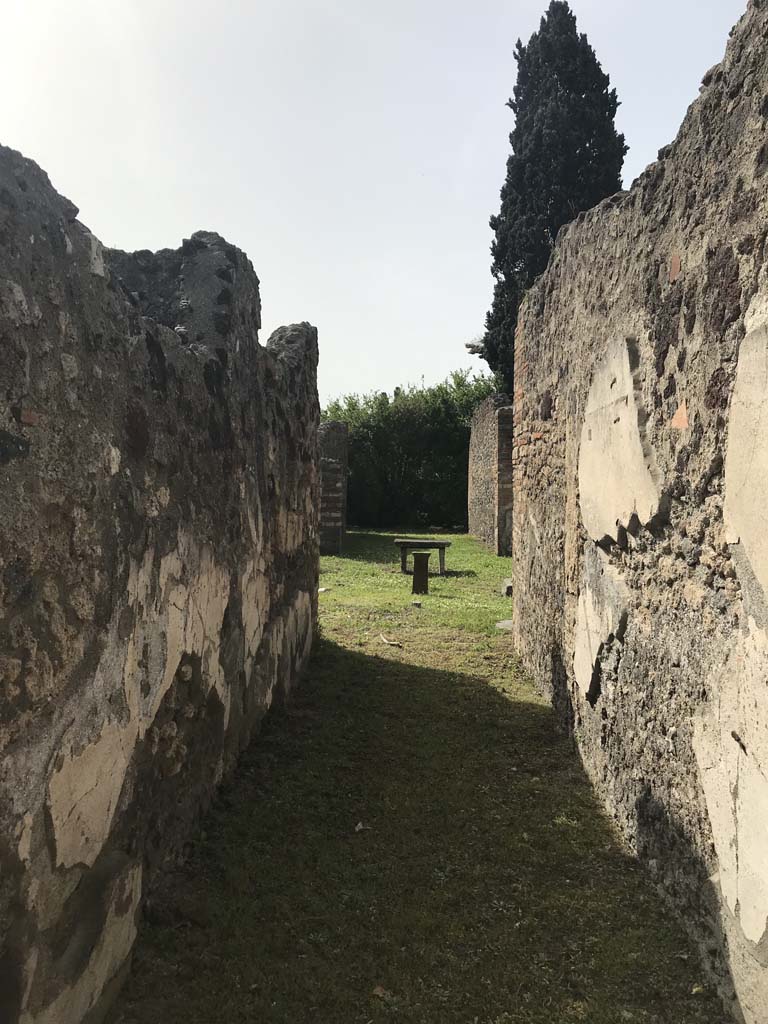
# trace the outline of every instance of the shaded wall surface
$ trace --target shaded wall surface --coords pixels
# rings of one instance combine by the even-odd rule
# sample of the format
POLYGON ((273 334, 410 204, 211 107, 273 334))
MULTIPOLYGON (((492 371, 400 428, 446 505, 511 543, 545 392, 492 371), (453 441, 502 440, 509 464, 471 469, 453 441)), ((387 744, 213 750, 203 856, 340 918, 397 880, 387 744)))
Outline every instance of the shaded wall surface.
POLYGON ((510 398, 502 393, 489 397, 478 406, 472 419, 469 455, 468 495, 468 520, 469 532, 481 540, 499 555, 511 555, 512 535, 512 477, 513 413, 510 398))
POLYGON ((347 496, 349 432, 347 423, 340 421, 326 421, 320 424, 319 435, 320 475, 321 479, 320 518, 320 548, 322 554, 339 555, 343 550, 347 521, 347 496))
POLYGON ((577 736, 585 766, 627 840, 683 915, 736 1017, 757 1024, 768 1020, 768 544, 764 527, 768 474, 768 6, 753 2, 732 36, 723 63, 708 72, 678 136, 628 191, 609 199, 562 231, 548 269, 524 303, 517 342, 514 483, 514 638, 521 658, 577 736))
POLYGON ((288 691, 309 655, 315 618, 318 567, 316 333, 307 323, 278 330, 264 348, 256 342, 260 321, 259 283, 246 256, 214 233, 197 233, 176 251, 124 253, 105 250, 34 163, 0 147, 0 1019, 5 1024, 70 1024, 96 1020, 123 971, 133 942, 141 900, 157 870, 179 858, 192 823, 276 696, 288 691))

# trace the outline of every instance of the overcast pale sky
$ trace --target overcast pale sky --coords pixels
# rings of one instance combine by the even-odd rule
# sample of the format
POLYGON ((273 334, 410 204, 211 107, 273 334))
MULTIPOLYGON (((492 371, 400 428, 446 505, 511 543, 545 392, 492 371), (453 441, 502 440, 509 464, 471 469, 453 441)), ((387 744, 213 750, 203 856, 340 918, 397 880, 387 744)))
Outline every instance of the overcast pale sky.
MULTIPOLYGON (((196 229, 217 230, 248 253, 262 282, 263 339, 279 324, 308 319, 320 329, 320 399, 441 379, 454 368, 485 365, 465 352, 464 343, 481 333, 491 294, 488 217, 497 210, 513 115, 504 105, 515 83, 514 42, 535 30, 547 0, 216 0, 0 0, 5 45, 0 70, 0 140, 42 164, 56 188, 80 206, 80 217, 106 244, 125 249, 175 247, 196 229)), ((617 122, 630 144, 624 183, 629 183, 673 137, 706 69, 721 59, 729 30, 747 6, 744 0, 572 0, 571 5, 622 101, 617 122)))

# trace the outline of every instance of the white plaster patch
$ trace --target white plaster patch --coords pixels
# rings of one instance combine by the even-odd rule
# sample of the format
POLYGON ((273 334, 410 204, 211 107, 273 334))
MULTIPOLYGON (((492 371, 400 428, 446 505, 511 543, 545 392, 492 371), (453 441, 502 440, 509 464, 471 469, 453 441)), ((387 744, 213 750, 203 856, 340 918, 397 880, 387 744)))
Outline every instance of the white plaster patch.
POLYGON ((586 530, 592 539, 599 542, 607 537, 617 541, 619 526, 626 528, 634 514, 642 524, 646 524, 658 512, 660 493, 656 481, 658 477, 652 452, 644 446, 639 425, 641 412, 637 404, 627 341, 617 340, 611 344, 596 369, 588 397, 580 444, 578 470, 581 514, 586 530))
POLYGON ((0 279, 0 304, 4 317, 16 326, 27 325, 32 322, 28 303, 24 291, 18 283, 4 279, 0 279))
POLYGON ((34 820, 32 814, 26 813, 22 819, 17 829, 18 841, 17 851, 19 858, 22 863, 28 863, 31 857, 32 831, 34 820))
POLYGON ((32 947, 23 966, 24 994, 22 1002, 22 1006, 26 1006, 31 996, 36 972, 39 960, 39 949, 36 947, 32 947))
MULTIPOLYGON (((737 1005, 745 1024, 764 1024, 768 1018, 768 972, 763 964, 754 954, 754 948, 744 939, 738 920, 724 907, 722 921, 726 939, 725 945, 732 978, 738 999, 737 1005)), ((739 1014, 733 1014, 737 1019, 739 1014)))
POLYGON ((89 232, 90 244, 89 262, 91 273, 97 276, 106 277, 106 269, 103 252, 103 248, 102 244, 94 235, 89 232))
POLYGON ((243 620, 247 658, 252 659, 256 654, 262 639, 265 623, 269 620, 270 610, 270 592, 269 579, 265 572, 256 566, 255 562, 250 561, 242 574, 240 583, 241 589, 242 616, 243 620))
POLYGON ((62 1024, 81 1021, 96 1004, 108 984, 112 980, 128 958, 137 934, 136 919, 141 894, 142 878, 142 869, 140 865, 132 865, 115 883, 105 924, 85 969, 72 986, 65 989, 54 1001, 38 1013, 22 1012, 19 1024, 62 1024))
POLYGON ((180 533, 177 548, 159 561, 157 587, 153 593, 152 584, 154 552, 148 550, 141 565, 132 563, 129 579, 129 601, 134 610, 136 624, 126 654, 124 678, 128 703, 138 716, 138 736, 143 736, 152 724, 164 697, 172 684, 181 659, 185 653, 198 655, 201 659, 203 678, 217 690, 225 709, 225 728, 228 723, 231 697, 219 660, 221 626, 229 598, 230 572, 216 564, 209 549, 201 549, 184 533, 180 533), (148 689, 141 690, 142 680, 149 683, 148 689))
POLYGON ((188 589, 183 648, 175 654, 176 664, 184 650, 200 653, 204 675, 216 689, 223 704, 225 712, 224 719, 225 729, 228 724, 231 695, 225 683, 224 674, 219 659, 220 635, 224 614, 229 600, 230 584, 230 575, 227 570, 216 565, 209 549, 204 549, 200 556, 199 567, 188 589))
POLYGON ((594 545, 589 544, 586 549, 578 604, 573 663, 574 676, 581 691, 586 696, 591 688, 595 666, 602 646, 620 631, 627 604, 625 588, 614 571, 594 545))
POLYGON ((76 340, 76 335, 70 314, 64 310, 59 310, 57 318, 60 333, 64 339, 71 341, 76 340))
POLYGON ((768 926, 768 778, 766 771, 768 764, 764 761, 759 765, 747 746, 747 755, 740 758, 736 812, 738 843, 738 871, 739 917, 745 936, 753 942, 758 942, 764 935, 768 926))
POLYGON ((719 865, 719 880, 725 902, 738 919, 745 937, 752 942, 759 942, 768 927, 768 636, 751 621, 748 635, 740 638, 728 654, 718 677, 712 700, 695 719, 693 744, 706 801, 719 865))
POLYGON ((730 410, 728 441, 725 463, 725 485, 724 518, 727 542, 733 544, 741 542, 757 579, 768 597, 768 532, 765 527, 766 509, 768 505, 768 330, 763 326, 751 332, 741 343, 736 378, 730 410))
POLYGON ((48 787, 48 803, 55 838, 57 866, 71 867, 78 864, 90 866, 94 863, 108 836, 135 741, 135 722, 132 727, 113 724, 106 725, 98 739, 77 753, 66 746, 62 752, 63 762, 51 776, 48 787))
POLYGON ((762 288, 761 286, 751 300, 746 313, 744 323, 745 329, 748 334, 757 329, 768 322, 768 270, 764 270, 763 275, 762 288))
POLYGON ((309 592, 301 592, 298 599, 297 618, 299 637, 303 637, 303 645, 297 667, 298 672, 305 667, 311 654, 314 637, 312 610, 312 600, 309 592))
POLYGON ((170 502, 170 492, 168 488, 163 485, 156 493, 147 495, 144 502, 145 515, 150 519, 157 518, 168 506, 170 502))
POLYGON ((298 672, 303 668, 310 654, 313 636, 312 632, 311 599, 308 592, 300 591, 285 616, 285 627, 282 640, 282 666, 290 673, 281 682, 286 692, 289 692, 298 672))
POLYGON ((541 547, 541 532, 531 510, 528 511, 528 523, 535 539, 536 545, 541 547))
POLYGON ((736 844, 737 829, 734 799, 731 780, 737 777, 737 750, 734 741, 722 746, 721 725, 715 714, 708 713, 695 720, 693 746, 704 793, 718 860, 718 880, 724 901, 731 910, 735 912, 738 896, 738 864, 736 844))
POLYGON ((110 475, 113 476, 117 474, 120 468, 121 462, 121 453, 120 449, 111 444, 107 446, 105 458, 107 468, 110 475))
POLYGON ((573 665, 575 678, 582 692, 586 696, 590 688, 596 659, 605 630, 592 591, 584 587, 579 594, 573 665))
POLYGON ((61 364, 64 375, 67 380, 72 380, 76 378, 78 374, 78 364, 75 356, 70 353, 61 353, 61 364))

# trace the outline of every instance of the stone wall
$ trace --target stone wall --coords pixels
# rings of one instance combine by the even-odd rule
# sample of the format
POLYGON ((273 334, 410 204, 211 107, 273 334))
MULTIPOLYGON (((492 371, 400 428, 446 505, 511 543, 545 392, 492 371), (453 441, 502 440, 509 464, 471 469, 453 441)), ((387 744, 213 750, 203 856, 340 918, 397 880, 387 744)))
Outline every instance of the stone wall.
POLYGON ((348 447, 349 443, 348 423, 339 421, 326 421, 320 424, 319 435, 319 444, 321 488, 320 513, 320 549, 322 554, 338 555, 342 552, 346 533, 347 517, 348 447))
POLYGON ((562 231, 548 269, 522 305, 516 361, 514 486, 514 639, 522 660, 575 733, 587 771, 630 845, 683 915, 736 1017, 757 1024, 768 1020, 768 547, 764 526, 768 476, 768 5, 754 0, 732 36, 724 62, 709 72, 677 138, 626 192, 609 199, 562 231))
POLYGON ((511 554, 512 536, 512 468, 513 412, 509 396, 502 394, 489 396, 477 409, 472 419, 469 458, 468 497, 469 533, 477 537, 498 554, 505 556, 511 554))
POLYGON ((57 194, 36 164, 0 147, 0 791, 0 1019, 5 1024, 76 1024, 95 1021, 127 964, 142 898, 155 872, 182 856, 190 827, 255 730, 270 703, 290 689, 307 660, 313 635, 318 573, 316 331, 306 324, 280 329, 261 347, 258 280, 244 254, 215 234, 197 233, 176 251, 125 253, 107 251, 77 219, 77 208, 57 194))

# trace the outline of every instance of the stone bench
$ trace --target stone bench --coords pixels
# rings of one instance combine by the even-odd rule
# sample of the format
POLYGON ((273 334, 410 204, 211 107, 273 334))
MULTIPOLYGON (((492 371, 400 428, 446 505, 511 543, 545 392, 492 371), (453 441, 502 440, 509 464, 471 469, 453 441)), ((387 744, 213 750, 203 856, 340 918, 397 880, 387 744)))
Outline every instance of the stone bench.
POLYGON ((394 542, 396 546, 400 546, 401 560, 401 573, 407 573, 407 557, 409 552, 430 550, 435 548, 439 553, 439 572, 442 577, 446 574, 445 565, 445 550, 451 546, 451 542, 429 539, 407 538, 396 538, 394 542))

